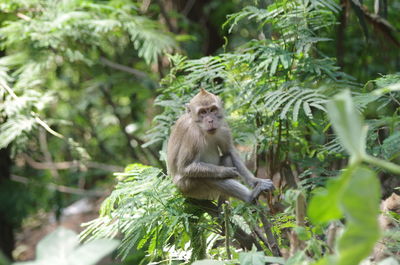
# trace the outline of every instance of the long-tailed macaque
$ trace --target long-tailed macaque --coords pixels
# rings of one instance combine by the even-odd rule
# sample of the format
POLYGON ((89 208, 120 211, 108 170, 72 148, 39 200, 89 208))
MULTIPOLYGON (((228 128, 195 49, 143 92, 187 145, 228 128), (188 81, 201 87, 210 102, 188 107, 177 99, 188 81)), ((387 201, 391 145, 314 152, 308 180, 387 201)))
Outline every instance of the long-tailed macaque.
POLYGON ((240 158, 234 146, 229 128, 224 119, 223 107, 220 98, 213 94, 202 89, 196 96, 192 98, 187 106, 187 111, 177 121, 173 128, 169 139, 167 153, 168 170, 169 174, 173 176, 173 182, 185 196, 198 199, 216 199, 220 196, 227 197, 234 197, 247 202, 254 202, 262 191, 272 190, 274 187, 271 180, 256 178, 246 167, 240 158), (243 177, 247 184, 253 188, 252 191, 235 179, 240 176, 243 177))

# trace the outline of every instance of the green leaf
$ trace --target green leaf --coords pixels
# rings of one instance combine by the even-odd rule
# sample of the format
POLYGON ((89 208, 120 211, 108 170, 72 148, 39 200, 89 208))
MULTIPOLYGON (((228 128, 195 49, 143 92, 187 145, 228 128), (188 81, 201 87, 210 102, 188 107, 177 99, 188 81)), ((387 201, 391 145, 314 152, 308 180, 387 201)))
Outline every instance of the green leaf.
POLYGON ((335 131, 338 136, 343 147, 352 157, 352 161, 360 161, 365 155, 365 147, 367 130, 363 125, 362 119, 354 105, 354 104, 351 98, 350 91, 347 90, 335 96, 332 100, 327 103, 328 115, 335 131))
POLYGON ((279 61, 279 57, 275 57, 273 60, 272 65, 271 63, 270 76, 273 76, 276 72, 278 65, 279 61))
POLYGON ((295 231, 299 239, 305 241, 310 239, 311 238, 311 234, 306 228, 301 226, 296 226, 298 227, 294 227, 294 231, 295 231))
POLYGON ((10 143, 25 132, 29 132, 30 131, 34 128, 35 124, 35 119, 31 117, 20 115, 19 115, 15 117, 10 117, 7 121, 0 125, 0 149, 3 148, 7 147, 10 143))
POLYGON ((77 234, 70 230, 60 227, 40 241, 37 247, 37 258, 35 261, 14 263, 13 265, 51 265, 55 264, 62 265, 94 265, 105 256, 112 252, 117 247, 119 243, 117 240, 105 239, 98 239, 79 246, 79 242, 77 234))
POLYGON ((357 167, 353 172, 343 195, 341 206, 346 217, 347 222, 345 230, 343 234, 340 238, 338 244, 339 265, 350 265, 357 264, 369 255, 380 235, 379 230, 378 220, 380 197, 380 183, 374 171, 366 167, 357 167))
POLYGON ((79 247, 70 253, 70 259, 69 257, 70 264, 79 265, 94 265, 104 257, 111 253, 115 249, 116 249, 119 243, 117 240, 105 239, 96 239, 98 240, 91 241, 79 247))
POLYGON ((77 235, 72 231, 61 227, 56 230, 47 236, 38 243, 36 250, 36 257, 39 261, 39 259, 45 259, 54 257, 58 256, 59 257, 66 257, 69 253, 73 251, 73 249, 79 245, 79 241, 77 235))
POLYGON ((308 207, 308 215, 311 221, 316 224, 323 224, 328 222, 332 220, 340 219, 343 215, 342 211, 340 208, 340 199, 344 189, 351 174, 351 170, 349 169, 342 173, 339 177, 329 180, 327 183, 326 189, 322 188, 316 189, 308 207))
POLYGON ((264 260, 265 262, 277 264, 285 264, 285 259, 280 257, 276 257, 266 256, 264 260))
POLYGON ((257 252, 254 251, 250 252, 244 252, 239 254, 239 260, 241 265, 264 265, 265 263, 265 256, 263 252, 257 252))
POLYGON ((224 265, 225 263, 221 261, 211 260, 201 260, 199 261, 195 261, 195 262, 191 264, 194 265, 224 265))

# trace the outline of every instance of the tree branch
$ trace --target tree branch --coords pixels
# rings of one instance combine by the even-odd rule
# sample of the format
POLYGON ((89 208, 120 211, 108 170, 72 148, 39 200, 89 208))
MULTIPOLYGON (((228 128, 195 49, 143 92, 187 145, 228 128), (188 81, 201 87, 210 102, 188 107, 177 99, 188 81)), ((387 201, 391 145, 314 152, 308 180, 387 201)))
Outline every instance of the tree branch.
POLYGON ((105 171, 114 172, 123 172, 124 168, 119 166, 114 165, 110 165, 92 161, 85 162, 84 164, 78 161, 53 162, 52 164, 45 162, 38 162, 36 161, 26 154, 21 154, 22 159, 31 167, 35 169, 44 170, 49 169, 53 167, 58 170, 64 170, 68 169, 77 168, 82 169, 82 167, 101 169, 105 171))
POLYGON ((148 74, 144 72, 130 67, 113 62, 108 59, 104 57, 100 57, 100 62, 107 66, 111 67, 111 68, 129 73, 136 76, 136 77, 144 79, 152 79, 147 75, 148 74))
MULTIPOLYGON (((75 188, 65 186, 61 185, 57 185, 53 183, 50 183, 45 186, 50 190, 56 190, 60 192, 65 193, 80 195, 97 197, 101 197, 106 195, 109 193, 102 191, 96 191, 86 190, 75 188)), ((42 183, 34 182, 25 177, 20 176, 16 175, 11 175, 11 180, 17 182, 25 184, 32 183, 37 186, 40 186, 44 185, 42 183)))

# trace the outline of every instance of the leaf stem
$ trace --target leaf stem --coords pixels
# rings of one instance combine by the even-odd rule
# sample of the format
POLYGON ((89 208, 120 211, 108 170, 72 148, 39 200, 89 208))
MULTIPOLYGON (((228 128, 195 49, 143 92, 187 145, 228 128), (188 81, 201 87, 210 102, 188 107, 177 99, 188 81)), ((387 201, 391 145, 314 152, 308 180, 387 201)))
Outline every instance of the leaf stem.
POLYGON ((387 170, 399 175, 400 177, 400 166, 391 162, 384 160, 368 155, 367 154, 364 158, 363 156, 363 160, 371 164, 387 170))

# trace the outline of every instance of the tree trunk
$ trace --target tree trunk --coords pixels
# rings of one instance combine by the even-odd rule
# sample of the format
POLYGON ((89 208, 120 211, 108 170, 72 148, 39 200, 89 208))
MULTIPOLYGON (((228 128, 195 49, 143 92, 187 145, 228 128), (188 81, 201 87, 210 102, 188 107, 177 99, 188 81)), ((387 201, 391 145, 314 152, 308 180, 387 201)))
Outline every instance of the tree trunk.
MULTIPOLYGON (((12 251, 14 247, 15 240, 13 231, 14 225, 10 222, 10 218, 7 218, 8 214, 6 208, 0 206, 0 249, 8 258, 12 259, 12 251)), ((10 180, 11 174, 11 163, 10 152, 9 147, 5 149, 0 149, 0 187, 4 188, 10 180)))

